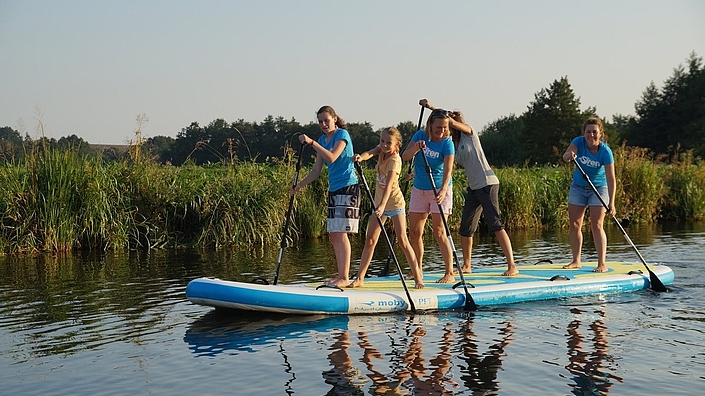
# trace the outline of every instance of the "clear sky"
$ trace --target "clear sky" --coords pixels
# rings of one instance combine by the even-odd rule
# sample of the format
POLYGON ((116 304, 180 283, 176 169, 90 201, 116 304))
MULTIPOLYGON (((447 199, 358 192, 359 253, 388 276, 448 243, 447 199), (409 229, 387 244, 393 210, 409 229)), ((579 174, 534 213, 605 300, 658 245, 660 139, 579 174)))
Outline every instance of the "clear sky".
POLYGON ((204 126, 214 120, 261 122, 268 115, 294 118, 304 125, 315 120, 315 111, 324 104, 332 105, 346 122, 370 122, 375 129, 409 120, 417 123, 419 111, 418 99, 426 97, 437 106, 462 110, 470 124, 479 129, 499 117, 523 113, 538 91, 566 75, 584 109, 591 106, 610 121, 613 114, 634 114, 634 106, 651 80, 660 87, 678 65, 684 63, 692 51, 705 58, 705 0, 522 1, 423 1, 411 0, 341 1, 277 0, 225 1, 138 1, 0 0, 0 123, 36 137, 37 117, 43 121, 46 136, 56 138, 76 134, 90 143, 123 144, 134 137, 137 115, 144 114, 150 119, 143 127, 143 137, 173 136, 195 121, 204 126))

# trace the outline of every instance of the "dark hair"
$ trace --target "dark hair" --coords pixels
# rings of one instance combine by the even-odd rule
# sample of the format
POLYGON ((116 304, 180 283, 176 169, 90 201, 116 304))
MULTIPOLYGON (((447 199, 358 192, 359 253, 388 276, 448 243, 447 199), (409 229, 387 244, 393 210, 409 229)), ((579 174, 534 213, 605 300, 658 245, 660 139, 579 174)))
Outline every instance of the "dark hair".
MULTIPOLYGON (((458 110, 454 110, 449 113, 449 117, 453 119, 454 121, 459 122, 465 124, 464 117, 462 113, 458 110)), ((450 127, 451 134, 452 140, 456 143, 459 141, 462 133, 460 130, 450 127)))
POLYGON ((336 127, 343 129, 347 128, 346 124, 342 118, 337 115, 335 111, 331 106, 326 105, 324 106, 323 106, 318 110, 316 114, 319 115, 322 113, 327 113, 332 117, 336 117, 336 124, 335 122, 336 127))

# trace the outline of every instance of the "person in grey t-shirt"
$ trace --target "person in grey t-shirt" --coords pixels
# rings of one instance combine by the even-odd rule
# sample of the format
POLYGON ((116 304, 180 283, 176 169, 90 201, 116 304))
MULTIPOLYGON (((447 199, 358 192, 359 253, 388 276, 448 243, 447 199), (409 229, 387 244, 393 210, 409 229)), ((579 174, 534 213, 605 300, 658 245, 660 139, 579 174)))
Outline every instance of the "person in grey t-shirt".
MULTIPOLYGON (((473 128, 465 123, 462 113, 454 110, 450 115, 450 126, 452 139, 456 149, 455 160, 465 171, 468 182, 460 227, 463 261, 462 269, 463 273, 471 273, 471 259, 473 235, 477 230, 480 217, 484 211, 485 220, 490 230, 495 236, 507 259, 508 269, 502 275, 507 276, 513 276, 519 273, 514 261, 511 242, 506 231, 500 215, 498 200, 499 181, 487 161, 482 148, 479 138, 473 128)), ((421 99, 418 104, 432 110, 436 108, 426 99, 421 99)))

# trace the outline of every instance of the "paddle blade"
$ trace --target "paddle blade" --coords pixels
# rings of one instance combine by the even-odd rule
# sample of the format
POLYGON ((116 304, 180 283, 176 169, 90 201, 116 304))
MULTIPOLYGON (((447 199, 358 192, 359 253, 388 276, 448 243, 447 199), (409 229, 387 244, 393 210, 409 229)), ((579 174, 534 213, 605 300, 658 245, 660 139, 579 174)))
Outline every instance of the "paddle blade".
POLYGON ((477 311, 478 308, 472 297, 469 293, 466 294, 465 309, 467 311, 477 311))
POLYGON ((655 273, 649 270, 650 280, 651 289, 657 292, 668 292, 669 290, 662 282, 655 273))

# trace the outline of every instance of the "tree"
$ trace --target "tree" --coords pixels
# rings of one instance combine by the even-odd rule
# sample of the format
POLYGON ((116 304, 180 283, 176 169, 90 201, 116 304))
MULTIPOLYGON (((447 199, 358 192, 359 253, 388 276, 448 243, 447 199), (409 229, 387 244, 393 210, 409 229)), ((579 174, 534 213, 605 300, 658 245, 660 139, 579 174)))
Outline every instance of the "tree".
POLYGON ((403 151, 406 146, 411 140, 411 138, 417 130, 417 126, 411 121, 406 121, 398 124, 396 127, 402 135, 403 139, 402 146, 401 150, 403 151))
POLYGON ((154 136, 156 137, 148 138, 144 141, 143 148, 149 155, 154 160, 161 163, 172 163, 172 151, 176 141, 174 138, 165 136, 154 136))
POLYGON ((56 143, 55 148, 61 151, 69 150, 73 150, 77 152, 82 155, 97 155, 96 151, 92 148, 90 146, 86 141, 74 134, 68 136, 60 138, 56 143))
POLYGON ((23 146, 23 142, 19 132, 7 126, 0 128, 0 162, 11 162, 9 161, 17 160, 22 157, 24 153, 23 146))
POLYGON ((192 122, 188 127, 184 128, 177 134, 176 141, 173 148, 172 155, 172 161, 174 165, 180 165, 190 159, 192 154, 198 147, 199 142, 205 141, 206 142, 210 140, 205 131, 197 122, 192 122))
POLYGON ((544 164, 556 162, 565 148, 569 145, 571 140, 581 133, 580 128, 586 117, 595 114, 595 108, 589 108, 584 112, 579 111, 580 99, 576 98, 566 75, 560 79, 553 82, 548 89, 543 89, 535 94, 535 100, 529 105, 526 113, 522 116, 524 125, 522 139, 527 160, 533 163, 544 164))
POLYGON ((479 132, 479 137, 485 154, 489 163, 498 166, 507 166, 520 165, 525 161, 526 155, 522 141, 524 128, 522 118, 512 114, 508 116, 501 117, 485 126, 481 132, 479 132))
POLYGON ((379 144, 379 131, 375 132, 369 122, 362 123, 347 123, 347 129, 353 143, 354 150, 356 153, 360 153, 370 149, 379 144))
POLYGON ((624 136, 628 144, 648 148, 658 154, 667 153, 677 147, 688 150, 693 150, 694 154, 701 157, 705 156, 705 69, 702 58, 692 52, 687 61, 687 68, 681 65, 675 68, 671 77, 666 80, 662 89, 658 89, 653 81, 647 86, 640 99, 635 105, 636 117, 625 127, 624 136))

